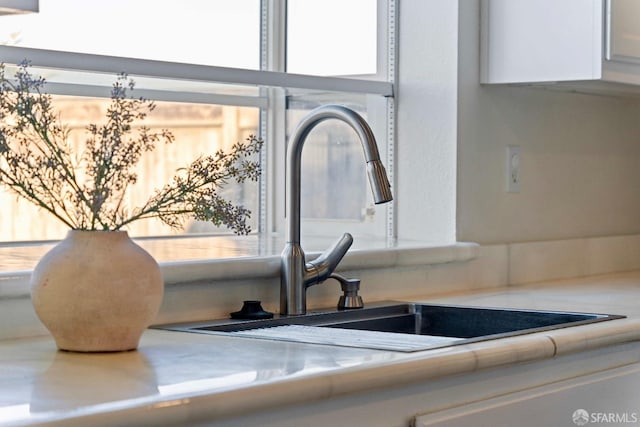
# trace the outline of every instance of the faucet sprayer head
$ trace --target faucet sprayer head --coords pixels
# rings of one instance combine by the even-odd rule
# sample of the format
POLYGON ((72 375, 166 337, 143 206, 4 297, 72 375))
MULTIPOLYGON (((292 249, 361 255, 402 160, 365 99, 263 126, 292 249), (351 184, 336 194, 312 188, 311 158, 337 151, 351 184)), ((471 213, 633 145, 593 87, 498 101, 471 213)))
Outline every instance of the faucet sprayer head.
POLYGON ((367 162, 367 172, 369 179, 370 186, 372 191, 375 204, 385 203, 393 200, 392 194, 386 171, 380 159, 367 162))

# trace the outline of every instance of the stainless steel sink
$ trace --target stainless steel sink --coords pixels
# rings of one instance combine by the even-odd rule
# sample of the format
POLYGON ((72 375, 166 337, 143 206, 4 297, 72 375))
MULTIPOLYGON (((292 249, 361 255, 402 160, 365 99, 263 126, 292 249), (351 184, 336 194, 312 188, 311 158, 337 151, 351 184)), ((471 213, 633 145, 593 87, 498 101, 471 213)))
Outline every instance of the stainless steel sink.
MULTIPOLYGON (((353 330, 350 335, 357 334, 356 330, 401 334, 404 340, 411 340, 411 336, 422 336, 456 338, 449 341, 437 340, 427 348, 435 348, 506 337, 617 319, 625 316, 605 314, 530 310, 410 303, 388 302, 369 306, 362 309, 345 311, 329 310, 309 313, 302 316, 278 317, 266 320, 221 320, 205 322, 165 325, 160 325, 155 328, 170 330, 209 334, 242 335, 249 331, 291 325, 295 325, 353 330)), ((348 343, 337 343, 337 345, 355 346, 348 343)), ((256 338, 264 338, 257 334, 256 338)), ((419 346, 415 349, 425 349, 419 346)), ((310 338, 309 342, 316 342, 310 338)))

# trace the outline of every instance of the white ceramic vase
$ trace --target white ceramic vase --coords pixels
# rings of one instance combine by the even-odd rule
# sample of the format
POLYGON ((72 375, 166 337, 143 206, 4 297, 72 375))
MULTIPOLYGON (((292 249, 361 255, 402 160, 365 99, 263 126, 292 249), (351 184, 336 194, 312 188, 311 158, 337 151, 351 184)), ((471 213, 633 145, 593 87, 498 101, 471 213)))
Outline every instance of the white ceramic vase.
POLYGON ((66 238, 44 255, 35 268, 31 278, 31 298, 37 315, 53 336, 59 349, 72 351, 89 352, 125 351, 137 348, 142 334, 156 316, 162 301, 164 287, 160 269, 154 258, 130 239, 126 231, 86 231, 70 230, 66 238))

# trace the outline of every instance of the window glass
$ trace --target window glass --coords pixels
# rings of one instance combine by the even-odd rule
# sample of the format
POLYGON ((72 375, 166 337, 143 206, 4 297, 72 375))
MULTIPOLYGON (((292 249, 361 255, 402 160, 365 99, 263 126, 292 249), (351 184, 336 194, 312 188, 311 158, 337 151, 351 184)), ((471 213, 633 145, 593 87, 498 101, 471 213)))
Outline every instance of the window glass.
MULTIPOLYGON (((138 178, 136 184, 131 186, 126 202, 129 209, 142 206, 154 191, 170 181, 178 168, 187 166, 199 156, 212 154, 219 149, 227 149, 235 142, 257 133, 259 109, 185 103, 156 102, 156 109, 142 122, 152 130, 169 129, 176 139, 172 144, 157 144, 156 149, 143 155, 137 168, 138 178)), ((0 202, 2 217, 0 224, 0 241, 13 241, 59 239, 66 235, 68 227, 48 213, 38 209, 30 203, 18 199, 5 188, 0 188, 0 202)), ((102 124, 110 100, 106 99, 55 96, 53 105, 60 114, 61 122, 69 126, 70 131, 68 140, 77 155, 82 152, 86 134, 85 129, 89 123, 102 124)), ((188 221, 183 228, 176 230, 155 219, 145 219, 131 224, 126 228, 133 237, 202 233, 230 233, 225 227, 218 228, 207 222, 188 221)), ((253 211, 248 223, 254 231, 258 229, 258 185, 255 181, 241 184, 231 183, 223 188, 220 194, 235 204, 239 204, 253 211)))
POLYGON ((4 16, 0 17, 0 44, 35 48, 199 64, 258 69, 260 54, 260 0, 90 0, 39 0, 39 13, 4 16))
POLYGON ((318 75, 359 75, 376 73, 377 16, 377 0, 288 0, 287 13, 287 72, 318 75))
POLYGON ((302 197, 301 201, 302 217, 310 219, 331 219, 363 221, 366 214, 367 198, 367 179, 360 141, 354 131, 345 123, 338 121, 326 121, 321 123, 309 134, 302 157, 303 162, 301 184, 302 197))

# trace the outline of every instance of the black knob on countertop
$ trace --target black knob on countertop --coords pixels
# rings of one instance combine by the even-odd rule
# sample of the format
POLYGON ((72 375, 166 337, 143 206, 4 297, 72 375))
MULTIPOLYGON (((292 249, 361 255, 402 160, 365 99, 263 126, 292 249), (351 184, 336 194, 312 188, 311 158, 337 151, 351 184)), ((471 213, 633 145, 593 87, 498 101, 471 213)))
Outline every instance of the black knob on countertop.
POLYGON ((269 319, 274 317, 273 313, 264 310, 261 305, 261 301, 257 300, 248 300, 243 302, 242 310, 230 313, 231 318, 236 319, 256 320, 263 319, 269 319))

